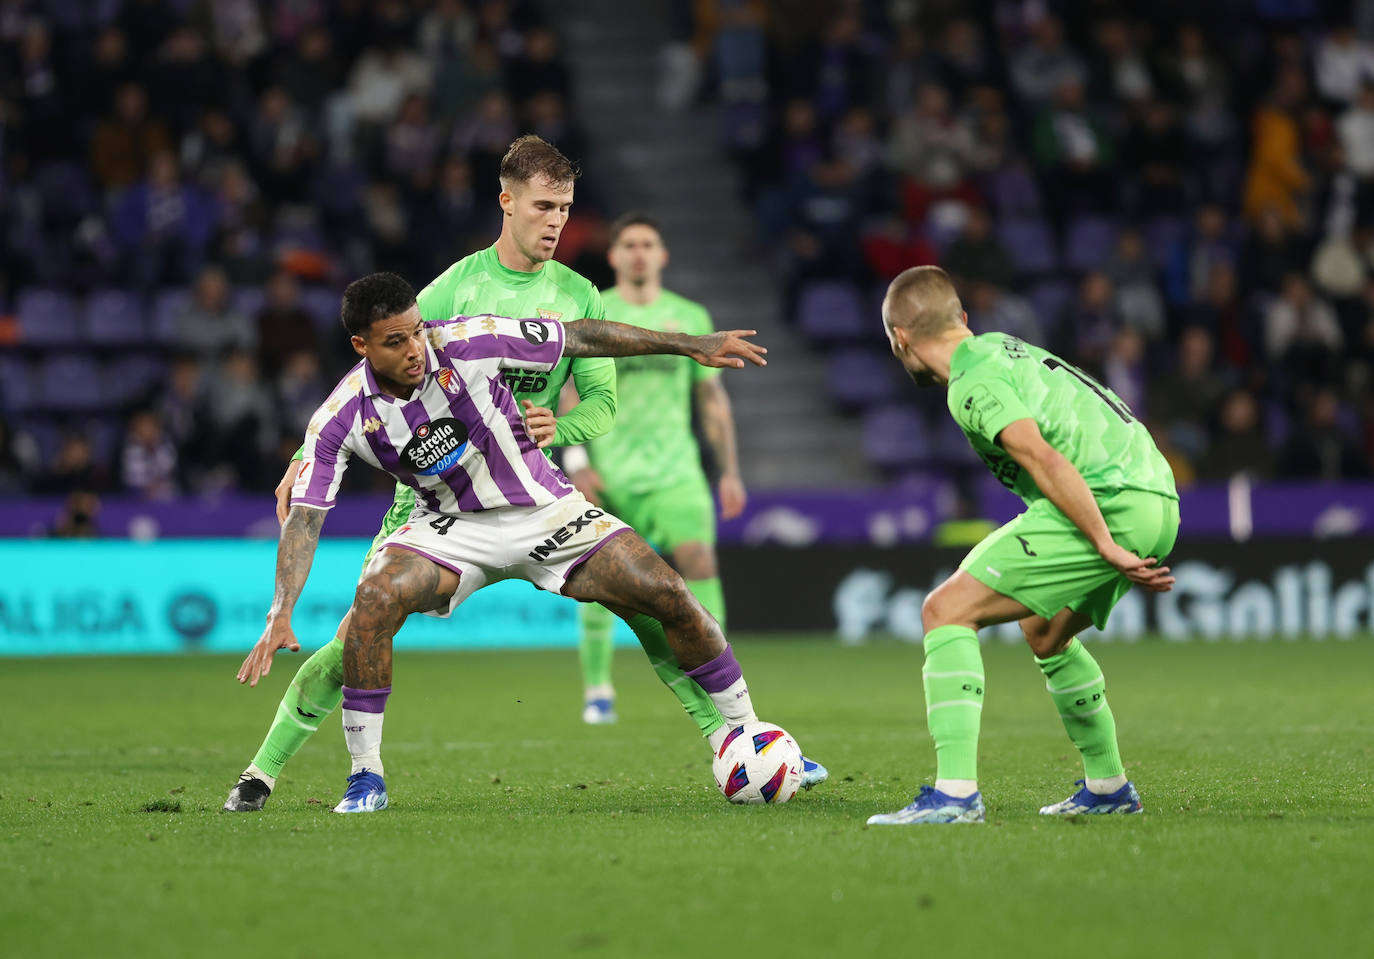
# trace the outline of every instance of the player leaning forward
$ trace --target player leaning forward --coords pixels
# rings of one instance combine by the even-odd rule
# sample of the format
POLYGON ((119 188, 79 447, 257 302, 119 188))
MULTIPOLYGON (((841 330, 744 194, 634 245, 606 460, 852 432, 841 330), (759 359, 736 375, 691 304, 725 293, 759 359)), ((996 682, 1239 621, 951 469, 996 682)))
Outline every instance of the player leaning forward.
POLYGON ((917 267, 894 279, 883 303, 883 321, 894 353, 918 385, 947 386, 949 411, 996 477, 1025 500, 1028 509, 975 546, 955 573, 928 596, 923 607, 925 662, 923 674, 928 726, 936 748, 938 778, 901 811, 870 817, 869 824, 981 822, 985 816, 975 767, 985 679, 976 630, 997 623, 1018 620, 1071 740, 1081 753, 1086 776, 1078 793, 1040 810, 1042 814, 1141 812, 1141 800, 1124 773, 1101 669, 1075 635, 1091 625, 1103 628, 1113 607, 1133 584, 1161 593, 1175 582, 1160 562, 1173 548, 1179 525, 1178 499, 1171 470, 1146 431, 1120 399, 1076 368, 1040 348, 995 331, 975 336, 947 274, 936 267, 917 267))
POLYGON ((603 603, 626 619, 648 614, 661 622, 674 655, 733 727, 754 718, 750 697, 733 653, 715 622, 671 569, 623 522, 586 501, 539 450, 501 373, 506 369, 549 370, 564 356, 615 356, 656 350, 681 353, 708 364, 744 366, 741 356, 761 364, 760 349, 733 332, 704 337, 656 334, 591 318, 573 322, 480 316, 425 324, 410 286, 396 274, 380 273, 353 282, 344 294, 342 317, 362 362, 342 380, 312 420, 278 551, 276 587, 265 638, 274 647, 293 644, 289 617, 307 576, 321 527, 350 459, 356 456, 415 488, 417 504, 408 522, 386 540, 358 584, 343 651, 343 723, 354 770, 337 812, 371 811, 387 805, 380 759, 383 712, 390 691, 392 637, 412 611, 447 615, 474 591, 493 581, 515 576, 576 599, 603 603))

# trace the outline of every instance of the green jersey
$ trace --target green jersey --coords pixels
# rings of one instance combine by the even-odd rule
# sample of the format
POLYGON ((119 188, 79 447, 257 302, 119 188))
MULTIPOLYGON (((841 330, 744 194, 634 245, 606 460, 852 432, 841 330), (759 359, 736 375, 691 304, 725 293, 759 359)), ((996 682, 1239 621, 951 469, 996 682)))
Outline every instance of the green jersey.
POLYGON ((973 447, 1000 481, 1029 504, 1044 497, 1030 476, 994 441, 1001 430, 1018 419, 1034 419, 1043 437, 1075 467, 1096 496, 1132 488, 1178 499, 1172 471, 1148 432, 1119 397, 1080 370, 1043 349, 1006 334, 990 332, 965 339, 952 354, 947 406, 973 447))
MULTIPOLYGON (((549 261, 537 272, 512 271, 501 264, 494 246, 460 259, 420 292, 417 299, 423 320, 442 320, 457 315, 491 314, 521 318, 539 318, 569 321, 581 318, 604 319, 606 314, 600 293, 592 283, 557 261, 549 261)), ((517 400, 527 399, 536 405, 556 410, 560 392, 571 373, 580 398, 578 405, 558 419, 553 446, 580 444, 607 431, 615 421, 616 405, 615 362, 609 358, 564 358, 549 373, 515 369, 505 371, 504 377, 517 400)))
MULTIPOLYGON (((702 472, 699 449, 691 427, 693 389, 697 383, 720 374, 720 370, 699 365, 685 357, 664 355, 616 357, 617 417, 614 429, 587 444, 588 454, 608 490, 633 495, 673 485, 702 472)), ((664 289, 650 305, 629 304, 613 289, 604 295, 607 319, 647 329, 700 335, 714 332, 710 316, 701 305, 664 289)))

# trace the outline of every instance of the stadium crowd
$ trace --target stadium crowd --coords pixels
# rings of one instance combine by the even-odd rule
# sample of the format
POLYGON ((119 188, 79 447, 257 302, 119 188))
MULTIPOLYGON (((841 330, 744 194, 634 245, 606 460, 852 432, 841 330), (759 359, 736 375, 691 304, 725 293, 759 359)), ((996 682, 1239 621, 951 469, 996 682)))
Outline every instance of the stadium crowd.
MULTIPOLYGON (((659 83, 670 106, 717 105, 723 139, 757 218, 760 251, 774 259, 801 332, 858 363, 840 383, 885 383, 894 371, 876 342, 875 294, 905 266, 938 261, 957 277, 975 328, 1000 328, 1045 344, 1099 375, 1156 429, 1183 483, 1235 474, 1332 479, 1370 475, 1374 427, 1374 0, 1335 5, 1314 0, 873 2, 680 0, 683 41, 659 83)), ((49 0, 0 0, 0 419, 0 491, 75 494, 127 491, 150 497, 272 485, 317 401, 351 357, 336 321, 340 283, 372 269, 396 269, 420 285, 498 233, 494 169, 511 138, 535 131, 577 159, 585 148, 568 101, 575 80, 538 5, 502 0, 49 0)), ((590 170, 558 256, 604 283, 604 259, 590 241, 601 193, 590 170)), ((916 428, 901 456, 927 456, 932 443, 916 428)), ((911 408, 911 391, 863 398, 911 408)))

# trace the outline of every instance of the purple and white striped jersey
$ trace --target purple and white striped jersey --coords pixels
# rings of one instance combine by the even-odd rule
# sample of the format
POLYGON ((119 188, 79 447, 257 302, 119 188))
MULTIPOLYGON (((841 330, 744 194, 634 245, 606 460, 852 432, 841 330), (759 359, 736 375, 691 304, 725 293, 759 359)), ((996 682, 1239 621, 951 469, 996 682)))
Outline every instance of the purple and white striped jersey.
POLYGON ((452 514, 518 506, 545 506, 570 493, 574 488, 527 435, 517 402, 501 376, 503 368, 549 370, 561 360, 565 332, 560 322, 483 315, 426 323, 428 338, 425 377, 408 400, 383 394, 366 359, 347 374, 311 419, 304 444, 302 465, 292 490, 292 505, 331 509, 350 458, 356 456, 416 490, 418 505, 433 511, 452 514))

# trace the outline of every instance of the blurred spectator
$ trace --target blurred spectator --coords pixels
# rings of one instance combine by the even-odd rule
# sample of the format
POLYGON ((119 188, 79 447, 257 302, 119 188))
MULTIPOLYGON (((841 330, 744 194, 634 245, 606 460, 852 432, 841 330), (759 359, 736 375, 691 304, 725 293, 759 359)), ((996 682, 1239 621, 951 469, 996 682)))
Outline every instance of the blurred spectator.
POLYGON ((1195 216, 1191 232, 1172 246, 1167 254, 1164 273, 1164 288, 1171 305, 1182 306, 1199 301, 1204 296, 1214 265, 1225 262, 1234 272, 1240 261, 1239 251, 1230 234, 1226 212, 1219 204, 1209 203, 1200 207, 1195 216))
POLYGON ((1272 302, 1264 314, 1264 331, 1265 349, 1270 360, 1279 365, 1293 383, 1326 385, 1334 382, 1343 339, 1341 327, 1331 306, 1313 294, 1305 276, 1297 271, 1284 277, 1281 295, 1272 302))
POLYGON ((844 160, 836 159, 818 163, 792 192, 789 207, 793 214, 792 251, 798 274, 856 278, 860 275, 861 259, 853 239, 866 207, 864 193, 852 167, 844 160))
POLYGON ((431 121, 428 98, 416 92, 405 97, 395 119, 386 133, 384 171, 397 186, 407 188, 421 184, 434 168, 440 151, 439 131, 431 121))
POLYGON ((1336 130, 1344 155, 1345 167, 1356 177, 1357 187, 1356 207, 1358 219, 1363 223, 1374 223, 1374 77, 1361 85, 1358 97, 1336 122, 1336 130))
POLYGON ((1102 271, 1090 271, 1081 281, 1077 298, 1067 309, 1064 318, 1059 325, 1054 353, 1075 358, 1080 365, 1099 373, 1111 342, 1123 322, 1117 309, 1111 280, 1102 271))
POLYGON ((525 102, 525 129, 558 146, 560 150, 577 162, 585 150, 580 131, 571 118, 564 98, 555 92, 545 91, 534 95, 525 102))
POLYGON ((1094 89, 1109 92, 1114 99, 1128 105, 1142 104, 1155 94, 1155 83, 1151 67, 1139 49, 1130 27, 1124 19, 1109 16, 1097 21, 1093 32, 1096 49, 1093 55, 1089 79, 1094 89))
POLYGON ((42 160, 61 153, 70 140, 64 109, 64 95, 59 73, 53 58, 50 32, 44 21, 34 18, 26 22, 15 65, 17 105, 23 116, 29 151, 34 160, 42 160))
POLYGON ((463 0, 437 0, 421 19, 417 33, 417 44, 431 65, 431 70, 436 70, 445 64, 469 57, 477 37, 477 20, 463 0))
POLYGON ((970 169, 974 147, 971 132, 952 111, 946 91, 938 84, 928 83, 918 91, 916 104, 911 112, 897 121, 888 142, 888 163, 897 172, 905 176, 904 205, 906 216, 914 223, 923 219, 927 209, 934 200, 959 193, 970 169))
POLYGON ((1121 398, 1137 418, 1144 418, 1148 414, 1146 392, 1145 340, 1137 329, 1127 326, 1117 331, 1110 342, 1102 366, 1104 384, 1121 398))
POLYGON ((300 351, 316 352, 319 348, 318 336, 312 317, 301 305, 300 288, 294 276, 285 270, 280 270, 273 275, 266 288, 266 303, 257 317, 258 354, 262 368, 275 375, 288 355, 300 351))
POLYGON ((1358 36, 1353 23, 1346 22, 1336 25, 1316 46, 1313 63, 1317 89, 1322 97, 1336 104, 1343 105, 1353 101, 1364 84, 1374 81, 1374 47, 1358 36))
POLYGON ((888 216, 872 222, 866 227, 861 240, 865 261, 871 274, 880 281, 887 282, 906 269, 914 266, 935 264, 940 260, 933 245, 919 232, 913 229, 899 217, 888 216))
POLYGON ((160 47, 155 64, 151 70, 148 90, 152 100, 152 111, 170 124, 175 135, 194 127, 200 112, 225 105, 225 93, 229 85, 229 76, 222 63, 208 53, 203 36, 189 25, 181 25, 172 29, 160 47))
POLYGON ((318 142, 303 111, 293 103, 285 89, 279 86, 271 86, 263 92, 251 122, 248 136, 253 175, 269 200, 274 203, 304 199, 319 150, 318 142))
POLYGON ((1277 475, 1293 478, 1307 477, 1331 481, 1367 478, 1370 474, 1369 462, 1365 452, 1347 429, 1340 424, 1340 403, 1336 393, 1327 388, 1315 392, 1306 403, 1302 421, 1292 432, 1279 453, 1277 475))
POLYGON ((38 453, 32 438, 15 430, 8 418, 0 414, 0 494, 13 494, 27 491, 33 480, 37 469, 38 453))
POLYGON ((192 297, 176 315, 173 336, 173 346, 183 354, 211 367, 230 350, 256 350, 258 343, 258 330, 254 321, 231 305, 229 281, 225 273, 218 265, 203 268, 196 278, 192 297))
POLYGON ((500 90, 502 85, 501 61, 495 46, 490 40, 479 38, 475 43, 469 56, 448 60, 435 77, 434 92, 436 113, 449 126, 455 119, 471 110, 472 106, 489 93, 500 90))
POLYGON ((474 182, 481 184, 497 184, 499 163, 511 141, 518 134, 510 98, 502 91, 492 91, 483 96, 470 115, 455 126, 449 147, 452 152, 467 156, 473 168, 474 182))
MULTIPOLYGON (((1205 294, 1200 302, 1184 312, 1184 322, 1208 331, 1224 364, 1233 370, 1242 370, 1264 357, 1262 326, 1252 311, 1246 309, 1240 300, 1235 269, 1228 263, 1220 260, 1212 264, 1207 282, 1205 294)), ((1180 350, 1180 363, 1188 355, 1180 350)))
POLYGON ((1226 480, 1237 474, 1243 473, 1257 479, 1269 478, 1273 473, 1273 460, 1260 419, 1259 406, 1254 396, 1248 390, 1236 389, 1226 395, 1219 412, 1217 430, 1213 436, 1207 451, 1198 464, 1198 475, 1201 479, 1226 480))
POLYGON ((323 377, 318 354, 308 350, 297 350, 285 356, 275 383, 280 412, 280 429, 284 436, 299 444, 314 413, 328 394, 329 386, 323 377))
POLYGON ((1214 367, 1214 338, 1207 328, 1192 326, 1185 329, 1179 338, 1176 367, 1168 374, 1154 379, 1149 388, 1145 410, 1154 429, 1167 437, 1171 445, 1189 458, 1195 465, 1202 457, 1207 447, 1207 428, 1218 408, 1227 387, 1227 377, 1214 367))
POLYGON ((1021 48, 1012 58, 1010 68, 1012 87, 1026 105, 1035 106, 1046 103, 1067 85, 1081 86, 1088 76, 1082 59, 1064 43, 1062 25, 1055 17, 1044 13, 1031 26, 1031 43, 1021 48))
POLYGON ((160 284, 175 285, 189 283, 200 268, 216 219, 215 203, 194 185, 182 182, 175 154, 163 150, 152 157, 148 177, 124 193, 114 217, 114 231, 130 261, 132 278, 137 288, 146 293, 160 284))
POLYGON ((1261 211, 1255 228, 1248 236, 1244 253, 1242 284, 1251 291, 1277 292, 1284 277, 1293 272, 1302 272, 1307 265, 1304 244, 1300 236, 1288 228, 1277 208, 1271 207, 1261 211))
POLYGON ((969 286, 966 300, 969 326, 977 333, 1000 331, 1038 345, 1045 345, 1043 327, 1033 308, 1027 300, 990 282, 976 281, 969 286))
POLYGON ((388 34, 381 37, 360 56, 347 77, 353 113, 360 122, 380 129, 395 116, 406 95, 416 92, 427 93, 431 80, 428 65, 422 56, 407 48, 399 36, 388 34))
MULTIPOLYGON (((936 68, 940 80, 955 98, 961 98, 977 87, 990 86, 998 81, 996 59, 989 49, 981 29, 973 19, 957 16, 947 22, 941 34, 936 55, 936 68)), ((914 83, 909 89, 915 89, 914 83)))
POLYGON ((1251 126, 1252 144, 1245 190, 1244 211, 1248 220, 1256 222, 1273 210, 1286 228, 1293 229, 1302 226, 1298 202, 1309 188, 1309 176, 1301 161, 1299 130, 1296 115, 1306 95, 1306 81, 1300 67, 1288 67, 1279 74, 1268 102, 1255 112, 1251 126))
POLYGON ((226 465, 228 473, 219 477, 218 482, 234 481, 242 489, 261 488, 269 482, 264 470, 266 452, 273 447, 278 432, 274 399, 270 385, 261 378, 257 361, 251 352, 237 350, 228 354, 213 379, 208 406, 209 439, 212 462, 226 465))
POLYGON ((176 448, 164 430, 162 422, 153 410, 136 410, 128 420, 126 437, 121 454, 121 483, 124 489, 133 492, 146 499, 165 499, 178 493, 177 476, 178 469, 176 448))
POLYGON ((964 282, 981 282, 1004 288, 1010 287, 1013 279, 1013 265, 1006 249, 993 233, 991 217, 981 206, 970 207, 962 232, 947 247, 940 263, 951 275, 964 282))
POLYGON ((850 164, 862 178, 874 175, 881 165, 883 157, 883 145, 877 136, 873 116, 867 108, 856 107, 847 111, 837 123, 832 140, 833 153, 850 164))
POLYGON ((178 450, 179 483, 186 488, 198 487, 202 475, 212 464, 212 444, 207 410, 208 386, 205 369, 193 355, 180 355, 172 359, 165 383, 166 387, 154 400, 153 408, 164 430, 178 450))
POLYGON ((1082 84, 1076 80, 1065 80, 1055 90, 1052 104, 1045 105, 1036 113, 1031 134, 1032 156, 1050 194, 1052 213, 1061 223, 1065 217, 1080 213, 1098 213, 1115 209, 1115 184, 1111 175, 1116 163, 1116 144, 1107 121, 1088 105, 1082 84))
POLYGON ((102 117, 110 113, 115 103, 115 93, 137 78, 138 69, 129 57, 126 36, 116 25, 108 25, 97 34, 91 50, 91 59, 82 72, 83 82, 70 92, 83 115, 88 118, 102 117))
POLYGON ((179 156, 182 170, 187 179, 196 182, 202 189, 213 191, 217 188, 224 169, 232 165, 239 165, 246 149, 233 122, 226 111, 216 109, 208 109, 201 113, 194 128, 187 131, 180 141, 179 156))
POLYGON ((1141 335, 1143 339, 1152 342, 1160 340, 1165 334, 1165 306, 1156 281, 1153 265, 1149 258, 1139 231, 1127 228, 1118 235, 1116 250, 1102 269, 1113 283, 1117 307, 1124 323, 1141 335))
POLYGON ((554 93, 564 97, 571 97, 573 92, 572 77, 561 56, 557 35, 550 28, 536 27, 526 32, 523 52, 509 62, 506 72, 506 87, 516 101, 523 101, 539 93, 554 93))
POLYGON ((1154 215, 1186 210, 1193 193, 1189 168, 1190 152, 1174 110, 1169 104, 1159 100, 1143 101, 1123 145, 1123 152, 1130 157, 1138 172, 1131 182, 1131 197, 1127 209, 1134 213, 1154 215))
POLYGON ((64 433, 57 452, 52 462, 34 485, 34 491, 46 494, 68 494, 76 492, 105 492, 110 486, 109 474, 105 466, 95 460, 90 442, 85 435, 75 432, 64 433))
POLYGON ((75 539, 94 538, 100 536, 97 522, 101 506, 99 498, 93 493, 85 491, 76 491, 68 494, 48 534, 54 538, 71 538, 75 539))
MULTIPOLYGON (((479 208, 479 200, 473 187, 470 166, 459 156, 450 156, 441 166, 436 187, 416 204, 415 229, 420 254, 428 265, 424 272, 428 276, 436 276, 453 263, 481 244, 486 223, 479 208)), ((579 269, 583 276, 589 275, 579 269)))
POLYGON ((97 180, 104 189, 116 192, 128 187, 144 176, 154 155, 172 149, 172 142, 166 126, 160 119, 149 117, 146 91, 140 84, 129 82, 116 91, 112 113, 95 130, 90 149, 90 164, 97 180))
POLYGON ((300 34, 294 45, 278 54, 272 73, 272 83, 285 90, 290 99, 310 115, 319 117, 326 107, 327 101, 336 96, 341 84, 342 71, 329 31, 322 25, 311 25, 300 34))

